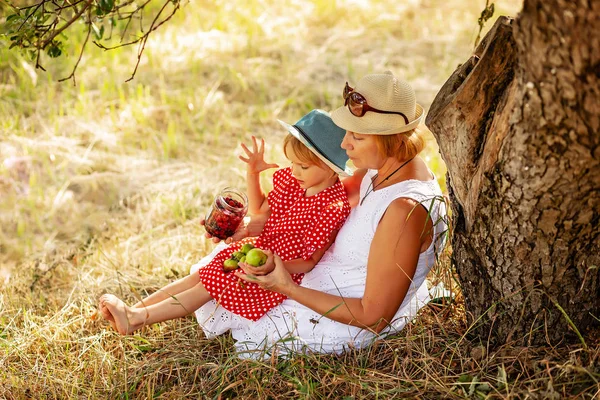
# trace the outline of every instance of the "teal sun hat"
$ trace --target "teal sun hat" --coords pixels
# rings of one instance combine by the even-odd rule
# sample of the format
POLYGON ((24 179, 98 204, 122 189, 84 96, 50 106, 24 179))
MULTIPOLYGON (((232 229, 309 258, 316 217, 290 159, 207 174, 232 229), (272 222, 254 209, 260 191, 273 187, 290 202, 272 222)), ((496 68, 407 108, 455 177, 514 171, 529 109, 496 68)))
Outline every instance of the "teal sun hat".
POLYGON ((335 125, 330 116, 326 111, 315 109, 305 115, 293 125, 288 124, 280 120, 277 121, 291 134, 322 160, 324 163, 341 176, 352 176, 352 170, 346 164, 349 159, 345 151, 341 148, 341 144, 346 132, 345 130, 335 125))

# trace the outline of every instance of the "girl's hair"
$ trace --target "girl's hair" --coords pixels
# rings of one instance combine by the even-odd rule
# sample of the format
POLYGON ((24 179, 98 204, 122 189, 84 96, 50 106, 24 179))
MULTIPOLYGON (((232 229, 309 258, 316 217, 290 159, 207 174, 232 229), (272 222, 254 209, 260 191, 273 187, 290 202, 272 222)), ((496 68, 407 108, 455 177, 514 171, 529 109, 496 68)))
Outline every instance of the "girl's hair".
POLYGON ((425 148, 424 134, 418 128, 407 132, 390 135, 374 135, 379 152, 382 156, 389 157, 393 157, 400 161, 411 159, 420 153, 425 148))
POLYGON ((322 160, 305 146, 302 142, 292 135, 288 134, 284 139, 283 148, 285 156, 287 157, 287 148, 289 144, 296 155, 301 161, 311 165, 315 165, 324 168, 329 168, 322 160))

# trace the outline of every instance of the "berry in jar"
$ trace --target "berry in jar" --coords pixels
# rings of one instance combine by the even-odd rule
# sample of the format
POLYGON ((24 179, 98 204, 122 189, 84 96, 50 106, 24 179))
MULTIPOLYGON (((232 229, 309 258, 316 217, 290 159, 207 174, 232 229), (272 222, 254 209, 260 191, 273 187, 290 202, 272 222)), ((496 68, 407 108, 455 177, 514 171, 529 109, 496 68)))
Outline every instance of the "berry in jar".
POLYGON ((205 222, 205 228, 208 233, 213 236, 223 240, 233 235, 247 213, 248 200, 244 193, 232 188, 224 188, 215 198, 212 207, 207 216, 205 222))

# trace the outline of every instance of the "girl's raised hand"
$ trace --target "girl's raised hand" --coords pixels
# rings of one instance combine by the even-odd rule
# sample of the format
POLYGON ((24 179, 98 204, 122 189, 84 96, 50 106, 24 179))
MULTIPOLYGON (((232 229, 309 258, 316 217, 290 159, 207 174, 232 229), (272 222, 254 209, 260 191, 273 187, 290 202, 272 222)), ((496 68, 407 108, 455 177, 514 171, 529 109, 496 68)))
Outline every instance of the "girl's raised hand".
POLYGON ((273 163, 266 163, 264 159, 264 139, 260 139, 260 146, 255 136, 252 136, 253 145, 251 151, 243 142, 241 145, 242 149, 243 149, 247 156, 247 157, 240 155, 238 158, 247 164, 248 173, 253 174, 257 174, 267 169, 274 168, 278 168, 279 166, 273 163))

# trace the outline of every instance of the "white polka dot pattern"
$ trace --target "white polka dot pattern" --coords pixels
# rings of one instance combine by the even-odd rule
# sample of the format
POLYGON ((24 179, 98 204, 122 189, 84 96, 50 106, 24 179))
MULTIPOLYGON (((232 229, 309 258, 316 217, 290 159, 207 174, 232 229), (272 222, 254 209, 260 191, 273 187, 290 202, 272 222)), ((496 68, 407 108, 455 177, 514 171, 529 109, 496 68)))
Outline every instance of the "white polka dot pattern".
MULTIPOLYGON (((273 178, 273 190, 269 193, 268 198, 271 214, 260 236, 256 238, 248 238, 232 244, 217 254, 209 264, 198 271, 203 285, 216 302, 231 312, 248 319, 256 321, 272 308, 280 304, 287 298, 283 295, 262 289, 254 283, 242 282, 232 273, 223 272, 223 261, 227 259, 245 243, 252 243, 258 248, 270 250, 281 257, 285 261, 301 258, 308 261, 314 252, 326 245, 334 229, 338 231, 351 211, 344 188, 340 181, 315 195, 304 198, 304 191, 291 173, 291 167, 275 171, 273 178)), ((293 274, 292 278, 298 285, 302 281, 303 274, 293 274)))

